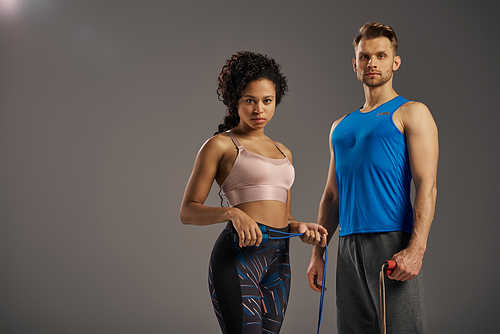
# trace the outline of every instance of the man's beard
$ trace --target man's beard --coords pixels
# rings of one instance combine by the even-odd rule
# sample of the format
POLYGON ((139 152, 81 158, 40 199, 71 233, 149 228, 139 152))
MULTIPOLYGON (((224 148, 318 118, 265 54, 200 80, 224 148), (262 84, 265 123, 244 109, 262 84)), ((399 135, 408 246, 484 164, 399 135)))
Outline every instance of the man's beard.
POLYGON ((380 75, 375 79, 366 77, 364 74, 360 81, 365 85, 369 87, 377 87, 382 85, 386 83, 391 80, 392 76, 392 71, 384 74, 383 73, 379 73, 380 75))

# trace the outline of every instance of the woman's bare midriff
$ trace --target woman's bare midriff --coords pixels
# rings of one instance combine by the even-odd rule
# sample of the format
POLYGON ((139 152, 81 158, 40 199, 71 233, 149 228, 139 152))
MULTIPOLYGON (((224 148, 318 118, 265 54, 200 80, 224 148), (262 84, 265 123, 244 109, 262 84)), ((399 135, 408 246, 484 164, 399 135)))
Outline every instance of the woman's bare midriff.
POLYGON ((271 201, 267 200, 265 201, 260 201, 238 204, 240 205, 235 206, 240 209, 257 222, 271 227, 279 228, 283 228, 288 225, 287 208, 287 204, 279 201, 271 201))

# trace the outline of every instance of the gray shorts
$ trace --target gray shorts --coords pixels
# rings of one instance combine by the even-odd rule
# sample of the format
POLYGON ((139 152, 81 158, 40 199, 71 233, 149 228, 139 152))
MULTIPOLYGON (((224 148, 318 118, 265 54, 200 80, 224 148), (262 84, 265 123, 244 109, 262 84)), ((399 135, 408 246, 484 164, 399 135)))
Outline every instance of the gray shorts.
MULTIPOLYGON (((377 233, 355 234, 339 238, 336 290, 337 294, 337 319, 338 333, 381 333, 380 320, 379 275, 383 263, 408 245, 411 235, 404 232, 389 232, 387 233, 377 233)), ((426 333, 427 328, 423 292, 423 279, 421 270, 418 276, 411 280, 404 282, 395 281, 385 278, 386 290, 386 321, 388 334, 405 333, 426 333)))

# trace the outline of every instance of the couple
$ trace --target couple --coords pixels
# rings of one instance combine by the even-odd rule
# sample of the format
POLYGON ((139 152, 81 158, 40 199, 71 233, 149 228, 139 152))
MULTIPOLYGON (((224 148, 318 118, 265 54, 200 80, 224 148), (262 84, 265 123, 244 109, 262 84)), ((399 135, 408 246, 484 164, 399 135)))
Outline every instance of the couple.
POLYGON ((324 263, 323 256, 326 244, 339 226, 339 243, 337 265, 337 320, 339 333, 381 333, 378 293, 378 275, 384 260, 393 259, 398 263, 387 284, 388 333, 425 333, 426 326, 420 270, 435 207, 438 151, 437 128, 427 107, 423 103, 409 101, 399 96, 392 87, 393 72, 399 68, 401 60, 397 53, 397 39, 392 27, 370 22, 360 28, 353 42, 355 54, 353 68, 364 87, 365 103, 361 108, 333 122, 329 138, 331 158, 326 186, 319 207, 318 224, 298 222, 290 214, 290 189, 294 180, 291 151, 282 144, 272 140, 263 133, 288 87, 280 66, 272 58, 252 52, 239 52, 231 56, 219 73, 217 94, 229 111, 218 130, 200 149, 182 201, 180 216, 183 224, 204 225, 228 222, 214 245, 209 266, 209 287, 216 315, 223 333, 279 333, 284 317, 290 288, 290 271, 288 255, 289 239, 263 240, 262 226, 278 232, 300 233, 302 241, 314 246, 307 276, 311 289, 320 292, 324 263), (214 180, 219 184, 230 207, 208 207, 204 204, 214 180), (410 197, 410 184, 413 177, 416 191, 413 208, 410 197))

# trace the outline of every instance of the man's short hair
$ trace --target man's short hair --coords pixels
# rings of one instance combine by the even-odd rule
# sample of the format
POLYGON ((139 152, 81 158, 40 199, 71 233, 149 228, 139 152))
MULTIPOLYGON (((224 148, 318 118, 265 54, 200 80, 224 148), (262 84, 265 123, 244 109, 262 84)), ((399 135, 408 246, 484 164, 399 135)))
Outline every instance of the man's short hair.
POLYGON ((367 22, 360 28, 356 36, 353 41, 353 45, 356 50, 359 43, 362 38, 368 39, 372 39, 380 37, 387 37, 390 41, 392 45, 394 51, 394 55, 398 54, 397 53, 398 43, 396 35, 394 30, 390 26, 381 24, 376 22, 367 22))

